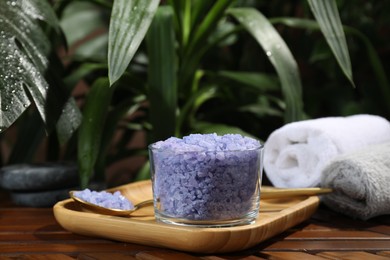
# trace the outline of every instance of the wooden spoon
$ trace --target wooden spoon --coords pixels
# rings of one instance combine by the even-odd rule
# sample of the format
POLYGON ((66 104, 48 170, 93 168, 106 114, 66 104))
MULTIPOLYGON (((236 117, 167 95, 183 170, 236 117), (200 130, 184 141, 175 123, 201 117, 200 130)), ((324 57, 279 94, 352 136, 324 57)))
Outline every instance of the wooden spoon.
POLYGON ((128 210, 112 208, 108 208, 97 205, 84 200, 74 195, 78 191, 70 191, 69 194, 72 199, 77 203, 85 210, 89 212, 99 213, 99 214, 115 216, 125 216, 130 215, 142 207, 148 206, 153 204, 153 199, 143 201, 139 203, 134 205, 133 209, 128 210))

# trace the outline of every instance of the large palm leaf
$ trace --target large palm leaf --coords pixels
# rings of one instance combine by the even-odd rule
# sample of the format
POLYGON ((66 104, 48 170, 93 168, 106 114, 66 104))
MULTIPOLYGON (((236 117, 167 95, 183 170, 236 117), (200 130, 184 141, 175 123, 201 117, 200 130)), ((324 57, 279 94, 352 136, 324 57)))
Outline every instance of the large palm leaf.
MULTIPOLYGON (((31 104, 35 105, 48 130, 54 127, 62 111, 67 100, 67 94, 61 86, 61 82, 58 76, 58 67, 60 63, 55 64, 57 60, 48 58, 52 50, 52 45, 43 28, 40 26, 39 21, 43 21, 59 32, 58 22, 55 13, 51 7, 46 1, 38 0, 22 0, 18 1, 0 1, 0 112, 0 132, 4 130, 14 123, 31 104)), ((80 120, 61 120, 67 126, 58 128, 68 130, 67 135, 75 129, 74 124, 78 124, 80 120)), ((64 110, 75 112, 73 114, 77 119, 79 114, 75 109, 75 105, 70 101, 64 110)))

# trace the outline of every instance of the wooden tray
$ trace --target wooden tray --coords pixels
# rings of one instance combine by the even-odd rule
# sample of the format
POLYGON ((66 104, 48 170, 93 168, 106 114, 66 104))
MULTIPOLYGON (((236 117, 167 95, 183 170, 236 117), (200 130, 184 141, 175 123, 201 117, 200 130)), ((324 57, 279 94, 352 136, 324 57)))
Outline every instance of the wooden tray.
MULTIPOLYGON (((253 224, 234 227, 214 228, 203 228, 179 226, 160 223, 155 221, 152 206, 140 209, 132 218, 109 216, 93 213, 83 212, 73 200, 69 199, 58 202, 53 209, 55 217, 62 227, 74 233, 126 242, 199 253, 221 253, 244 250, 264 241, 309 218, 318 207, 319 201, 318 196, 302 196, 293 198, 261 200, 259 217, 253 224)), ((109 191, 118 190, 134 203, 152 198, 151 181, 141 181, 117 187, 109 191)))

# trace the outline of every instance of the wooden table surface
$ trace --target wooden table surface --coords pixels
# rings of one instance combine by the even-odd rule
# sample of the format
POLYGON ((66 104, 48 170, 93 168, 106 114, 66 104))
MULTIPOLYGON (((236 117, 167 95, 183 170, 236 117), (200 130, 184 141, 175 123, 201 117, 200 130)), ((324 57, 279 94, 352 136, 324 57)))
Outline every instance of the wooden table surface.
POLYGON ((316 213, 308 220, 246 251, 221 255, 211 254, 206 255, 194 254, 159 248, 119 242, 73 234, 65 230, 56 222, 51 208, 35 208, 17 207, 0 203, 0 259, 107 259, 111 260, 122 259, 208 259, 212 260, 225 259, 325 259, 390 259, 390 216, 382 216, 366 221, 355 220, 333 212, 324 206, 320 206, 316 213))

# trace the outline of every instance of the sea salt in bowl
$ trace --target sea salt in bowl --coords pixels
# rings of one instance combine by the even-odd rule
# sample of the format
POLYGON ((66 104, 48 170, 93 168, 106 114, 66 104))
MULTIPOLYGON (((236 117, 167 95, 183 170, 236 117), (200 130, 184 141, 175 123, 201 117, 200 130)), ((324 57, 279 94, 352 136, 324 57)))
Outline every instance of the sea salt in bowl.
POLYGON ((219 136, 215 134, 192 134, 181 139, 172 137, 164 141, 160 141, 150 145, 149 150, 153 188, 155 215, 157 221, 174 224, 199 226, 203 227, 232 226, 252 223, 257 218, 259 210, 261 178, 263 165, 262 160, 263 147, 260 142, 254 139, 235 134, 219 136))

